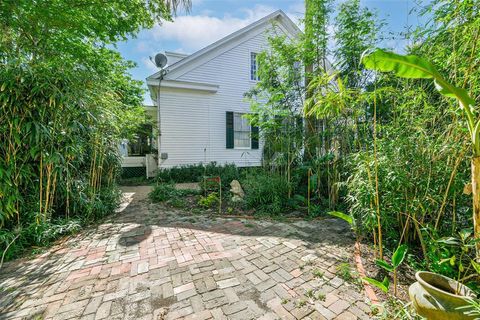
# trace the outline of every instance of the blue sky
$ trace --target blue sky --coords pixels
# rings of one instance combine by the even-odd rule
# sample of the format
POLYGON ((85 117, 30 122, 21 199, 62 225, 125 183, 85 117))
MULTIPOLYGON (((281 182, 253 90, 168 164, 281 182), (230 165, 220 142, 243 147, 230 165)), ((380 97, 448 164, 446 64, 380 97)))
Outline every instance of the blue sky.
MULTIPOLYGON (((192 0, 192 7, 190 13, 179 12, 173 22, 166 22, 151 29, 141 31, 136 38, 118 44, 118 49, 124 58, 137 62, 137 67, 131 70, 132 75, 135 79, 142 80, 157 70, 148 58, 159 52, 168 51, 187 53, 192 53, 229 34, 261 18, 280 8, 296 23, 303 17, 304 9, 304 1, 284 0, 192 0)), ((377 11, 380 18, 384 19, 387 24, 386 30, 393 33, 398 40, 389 40, 384 46, 393 47, 398 51, 407 44, 399 38, 398 33, 404 31, 407 25, 416 26, 421 22, 415 13, 408 14, 418 0, 361 0, 362 5, 377 11)), ((145 104, 151 104, 151 100, 146 93, 145 98, 145 104)), ((343 1, 336 0, 334 6, 343 1)))

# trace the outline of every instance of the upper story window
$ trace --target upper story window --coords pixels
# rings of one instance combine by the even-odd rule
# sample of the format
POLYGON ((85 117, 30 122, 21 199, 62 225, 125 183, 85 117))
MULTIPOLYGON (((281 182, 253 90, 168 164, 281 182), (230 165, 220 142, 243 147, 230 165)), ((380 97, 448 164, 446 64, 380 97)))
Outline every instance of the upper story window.
POLYGON ((253 52, 252 52, 250 56, 251 60, 250 73, 250 80, 256 81, 260 80, 258 72, 258 54, 253 52))

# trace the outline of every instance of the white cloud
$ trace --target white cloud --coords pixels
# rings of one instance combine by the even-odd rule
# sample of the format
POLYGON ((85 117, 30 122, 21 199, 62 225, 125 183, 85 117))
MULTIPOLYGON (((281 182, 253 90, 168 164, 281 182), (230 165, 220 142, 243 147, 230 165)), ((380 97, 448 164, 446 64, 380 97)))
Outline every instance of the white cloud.
POLYGON ((203 12, 198 15, 184 15, 176 17, 174 22, 164 22, 161 26, 157 26, 150 30, 149 33, 155 41, 176 41, 181 48, 187 52, 192 53, 254 22, 275 11, 275 8, 268 6, 258 5, 251 9, 245 9, 241 11, 246 15, 242 18, 234 17, 230 15, 226 14, 222 17, 213 17, 208 15, 208 12, 203 12))

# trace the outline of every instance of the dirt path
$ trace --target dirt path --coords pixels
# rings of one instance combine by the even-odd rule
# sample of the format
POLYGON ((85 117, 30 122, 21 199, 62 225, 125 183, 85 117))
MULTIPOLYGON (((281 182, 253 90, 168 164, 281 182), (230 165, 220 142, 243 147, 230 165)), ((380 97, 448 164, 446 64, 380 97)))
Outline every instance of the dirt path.
POLYGON ((199 215, 194 216, 150 203, 147 197, 150 187, 124 187, 126 203, 120 211, 98 226, 85 231, 34 259, 9 262, 0 275, 0 319, 192 319, 371 319, 366 313, 370 311, 360 287, 347 282, 339 274, 343 262, 351 262, 354 241, 346 224, 334 219, 306 222, 287 223, 218 218, 199 215))

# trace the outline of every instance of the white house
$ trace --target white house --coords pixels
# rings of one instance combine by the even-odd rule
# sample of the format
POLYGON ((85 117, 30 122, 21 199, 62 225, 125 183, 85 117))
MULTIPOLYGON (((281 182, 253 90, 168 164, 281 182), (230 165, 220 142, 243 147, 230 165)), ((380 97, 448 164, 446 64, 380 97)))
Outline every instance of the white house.
POLYGON ((151 96, 157 107, 158 123, 158 168, 165 168, 180 165, 214 162, 221 164, 233 163, 240 167, 261 165, 262 153, 262 141, 258 141, 257 128, 250 126, 243 115, 249 113, 249 104, 244 98, 244 93, 250 90, 255 85, 258 78, 257 72, 258 66, 256 54, 268 48, 268 36, 285 35, 290 38, 297 37, 301 31, 282 11, 279 10, 249 25, 190 55, 167 52, 168 66, 147 78, 147 83, 151 96))

